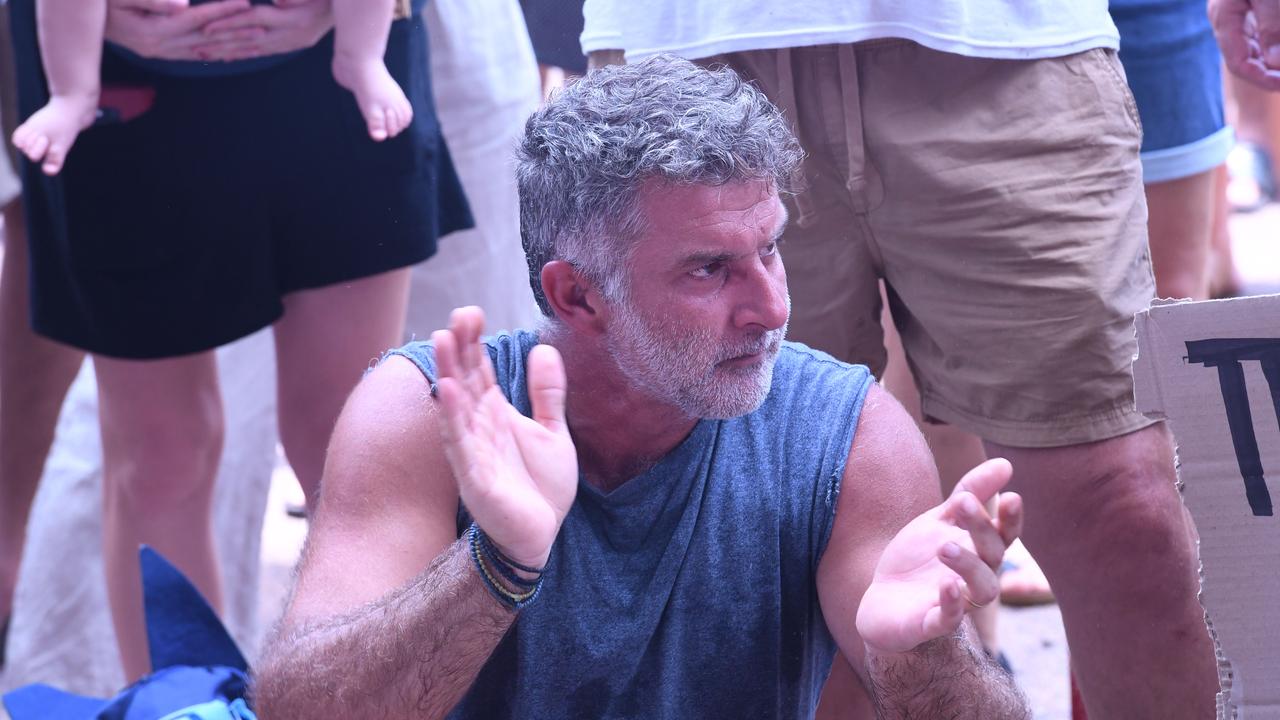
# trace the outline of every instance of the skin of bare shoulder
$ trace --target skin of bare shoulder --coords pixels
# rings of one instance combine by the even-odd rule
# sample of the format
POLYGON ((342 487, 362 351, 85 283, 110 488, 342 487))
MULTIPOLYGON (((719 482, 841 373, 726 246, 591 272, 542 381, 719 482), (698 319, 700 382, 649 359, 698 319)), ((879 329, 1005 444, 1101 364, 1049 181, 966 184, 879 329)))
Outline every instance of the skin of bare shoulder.
POLYGON ((441 447, 439 426, 443 421, 427 380, 414 364, 402 356, 390 356, 368 373, 351 396, 335 428, 328 453, 318 508, 313 518, 297 582, 283 623, 287 625, 335 616, 372 601, 408 583, 456 539, 457 490, 441 447))

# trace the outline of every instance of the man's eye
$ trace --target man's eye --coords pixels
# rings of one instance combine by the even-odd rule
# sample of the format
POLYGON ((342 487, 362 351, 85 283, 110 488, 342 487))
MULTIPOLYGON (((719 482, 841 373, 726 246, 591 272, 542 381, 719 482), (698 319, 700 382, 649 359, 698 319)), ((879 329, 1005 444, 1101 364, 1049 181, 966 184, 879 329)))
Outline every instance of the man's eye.
POLYGON ((723 263, 719 262, 713 262, 698 268, 690 272, 693 277, 701 279, 711 278, 720 273, 723 268, 723 263))
POLYGON ((778 248, 779 244, 778 241, 771 242, 762 249, 760 255, 763 257, 768 257, 774 255, 778 252, 778 248))

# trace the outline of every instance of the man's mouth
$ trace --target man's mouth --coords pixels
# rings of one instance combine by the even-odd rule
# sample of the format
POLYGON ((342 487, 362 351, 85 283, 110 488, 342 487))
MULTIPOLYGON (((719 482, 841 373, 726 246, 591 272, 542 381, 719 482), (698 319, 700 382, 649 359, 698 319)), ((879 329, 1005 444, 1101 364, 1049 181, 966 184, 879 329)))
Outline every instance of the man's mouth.
POLYGON ((780 345, 780 338, 773 338, 766 336, 762 341, 740 353, 723 360, 716 364, 721 367, 730 368, 741 368, 754 366, 762 362, 767 358, 777 353, 780 345))

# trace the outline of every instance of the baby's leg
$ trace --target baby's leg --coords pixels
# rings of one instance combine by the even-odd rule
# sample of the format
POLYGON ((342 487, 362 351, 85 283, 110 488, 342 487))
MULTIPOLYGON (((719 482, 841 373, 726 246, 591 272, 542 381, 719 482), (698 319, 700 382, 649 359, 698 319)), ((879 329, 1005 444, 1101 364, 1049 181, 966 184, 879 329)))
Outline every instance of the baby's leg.
POLYGON ((396 0, 333 0, 335 27, 335 55, 333 61, 333 72, 338 83, 354 93, 372 138, 379 141, 395 136, 407 127, 412 117, 412 108, 404 93, 385 66, 383 58, 396 0))
POLYGON ((15 130, 12 142, 33 162, 41 162, 43 171, 50 176, 58 173, 79 132, 91 124, 96 114, 100 91, 99 77, 107 0, 37 0, 38 35, 42 59, 51 95, 49 102, 15 130))

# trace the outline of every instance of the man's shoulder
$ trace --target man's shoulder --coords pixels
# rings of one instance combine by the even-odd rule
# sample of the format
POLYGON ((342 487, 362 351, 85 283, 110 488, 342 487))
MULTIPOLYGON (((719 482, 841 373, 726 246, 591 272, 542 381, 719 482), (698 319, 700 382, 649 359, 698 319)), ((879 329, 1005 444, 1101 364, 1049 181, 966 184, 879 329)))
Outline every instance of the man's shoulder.
POLYGON ((815 436, 830 432, 842 434, 847 425, 850 433, 870 386, 875 380, 867 367, 843 362, 820 350, 796 342, 783 342, 776 361, 770 391, 765 403, 751 416, 769 428, 771 433, 791 436, 792 430, 815 436))
POLYGON ((871 377, 869 369, 864 365, 847 363, 838 359, 823 351, 798 342, 783 341, 775 367, 775 381, 806 383, 820 378, 836 382, 850 381, 860 383, 871 377))

